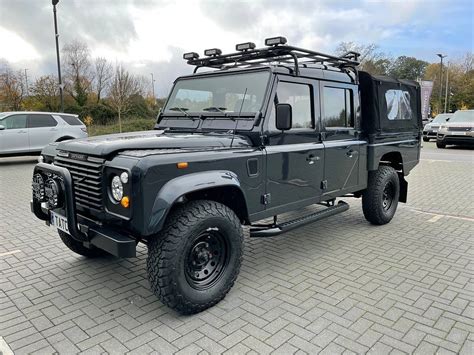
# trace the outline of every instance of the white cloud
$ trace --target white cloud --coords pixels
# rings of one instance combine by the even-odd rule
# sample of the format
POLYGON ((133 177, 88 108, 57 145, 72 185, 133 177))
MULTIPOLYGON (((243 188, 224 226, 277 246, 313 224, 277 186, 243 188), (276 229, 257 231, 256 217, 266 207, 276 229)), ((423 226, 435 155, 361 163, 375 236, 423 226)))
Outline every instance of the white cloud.
POLYGON ((16 32, 9 31, 1 27, 0 28, 0 42, 3 49, 0 55, 3 58, 12 63, 16 63, 21 61, 28 60, 26 61, 38 59, 41 57, 40 56, 36 49, 29 43, 15 33, 16 32))

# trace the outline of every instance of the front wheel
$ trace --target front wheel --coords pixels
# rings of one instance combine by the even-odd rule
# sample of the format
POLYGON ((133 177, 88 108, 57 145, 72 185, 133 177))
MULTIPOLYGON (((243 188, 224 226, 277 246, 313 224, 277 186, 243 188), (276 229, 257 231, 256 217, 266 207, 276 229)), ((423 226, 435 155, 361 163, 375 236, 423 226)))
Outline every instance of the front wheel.
POLYGON ((446 144, 438 141, 436 143, 437 148, 442 148, 440 149, 446 148, 446 144))
POLYGON ((243 254, 243 231, 239 219, 229 207, 214 201, 201 200, 191 202, 173 211, 169 217, 162 232, 148 244, 147 273, 152 290, 163 303, 182 314, 192 314, 200 312, 216 304, 224 298, 233 285, 239 272, 243 254))
POLYGON ((390 222, 394 215, 397 209, 400 191, 400 184, 397 172, 392 167, 386 166, 379 166, 378 170, 369 172, 368 187, 363 193, 362 198, 362 205, 365 218, 371 223, 377 225, 382 225, 390 222))
POLYGON ((429 142, 430 139, 427 137, 423 137, 423 141, 425 142, 429 142))

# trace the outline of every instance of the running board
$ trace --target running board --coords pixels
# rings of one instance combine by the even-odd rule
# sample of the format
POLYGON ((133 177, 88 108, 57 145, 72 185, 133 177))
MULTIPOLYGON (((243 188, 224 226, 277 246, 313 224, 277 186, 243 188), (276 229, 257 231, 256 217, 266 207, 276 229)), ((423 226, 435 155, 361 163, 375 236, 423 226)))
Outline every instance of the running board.
POLYGON ((311 223, 318 221, 331 216, 345 211, 349 209, 349 205, 343 201, 339 201, 337 205, 332 206, 320 211, 313 213, 309 215, 292 220, 279 224, 275 224, 264 226, 260 226, 256 225, 250 227, 250 237, 273 237, 305 225, 311 223))

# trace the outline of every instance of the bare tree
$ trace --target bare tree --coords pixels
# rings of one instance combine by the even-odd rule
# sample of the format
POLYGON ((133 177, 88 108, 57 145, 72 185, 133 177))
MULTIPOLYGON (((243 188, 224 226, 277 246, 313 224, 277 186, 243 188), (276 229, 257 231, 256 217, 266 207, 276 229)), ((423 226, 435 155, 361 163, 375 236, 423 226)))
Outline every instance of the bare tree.
POLYGON ((387 75, 391 68, 392 59, 383 52, 379 51, 379 47, 375 44, 359 44, 352 42, 341 42, 336 49, 336 52, 338 55, 342 55, 350 51, 361 53, 359 58, 360 64, 359 69, 366 71, 372 74, 382 74, 387 75))
POLYGON ((94 79, 95 85, 95 90, 97 97, 97 103, 99 103, 103 92, 106 91, 110 84, 110 82, 113 76, 113 69, 111 64, 107 62, 106 58, 99 57, 95 59, 94 64, 95 75, 94 79))
POLYGON ((122 132, 122 115, 126 114, 130 108, 132 103, 133 95, 141 95, 141 87, 140 80, 132 74, 131 74, 120 65, 115 68, 114 76, 111 83, 109 97, 111 106, 115 109, 118 115, 120 132, 122 132))
POLYGON ((63 49, 63 56, 65 63, 65 89, 73 98, 79 106, 83 106, 87 103, 88 94, 91 89, 91 84, 93 79, 91 71, 90 56, 90 52, 87 44, 77 41, 73 41, 73 42, 66 44, 63 49))
POLYGON ((57 84, 58 80, 56 76, 50 75, 42 76, 37 79, 36 80, 31 90, 33 94, 41 104, 43 104, 46 109, 53 112, 58 111, 60 107, 59 96, 59 88, 57 84))
POLYGON ((13 71, 7 62, 2 62, 0 70, 0 106, 4 107, 8 110, 20 110, 26 92, 23 77, 22 71, 13 71))

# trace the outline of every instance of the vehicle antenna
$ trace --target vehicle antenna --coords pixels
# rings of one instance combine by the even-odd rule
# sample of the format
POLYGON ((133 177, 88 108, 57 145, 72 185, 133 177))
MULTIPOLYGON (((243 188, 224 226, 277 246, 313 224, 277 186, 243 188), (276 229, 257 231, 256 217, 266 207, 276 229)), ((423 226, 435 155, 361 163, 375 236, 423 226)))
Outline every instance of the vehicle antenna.
POLYGON ((237 119, 236 120, 235 119, 236 123, 234 127, 231 143, 231 148, 233 145, 233 143, 235 136, 238 123, 241 116, 242 109, 244 104, 248 88, 246 88, 244 93, 242 101, 239 112, 237 119))

